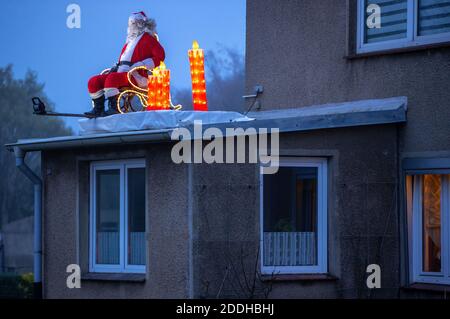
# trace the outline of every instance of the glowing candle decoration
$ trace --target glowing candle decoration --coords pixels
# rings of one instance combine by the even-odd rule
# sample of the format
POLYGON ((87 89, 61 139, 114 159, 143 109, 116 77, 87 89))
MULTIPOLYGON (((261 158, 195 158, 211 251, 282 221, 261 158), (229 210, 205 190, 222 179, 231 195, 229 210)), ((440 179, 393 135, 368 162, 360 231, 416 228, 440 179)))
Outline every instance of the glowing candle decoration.
POLYGON ((170 70, 167 69, 165 63, 161 62, 160 66, 153 69, 152 75, 149 76, 148 83, 148 93, 147 110, 164 110, 170 108, 170 70))
POLYGON ((161 107, 164 109, 169 109, 170 107, 170 70, 166 68, 165 62, 161 62, 159 69, 160 76, 162 77, 161 93, 160 98, 161 96, 161 107))
POLYGON ((155 108, 158 110, 162 109, 162 85, 163 79, 159 70, 158 68, 155 75, 155 85, 156 103, 155 108))
POLYGON ((194 41, 193 44, 192 49, 188 51, 190 65, 192 85, 193 107, 195 111, 207 111, 208 109, 206 90, 205 72, 204 59, 204 53, 203 49, 200 49, 197 41, 194 41))
POLYGON ((156 107, 156 81, 155 70, 152 75, 149 75, 148 80, 148 93, 147 110, 154 110, 156 107))

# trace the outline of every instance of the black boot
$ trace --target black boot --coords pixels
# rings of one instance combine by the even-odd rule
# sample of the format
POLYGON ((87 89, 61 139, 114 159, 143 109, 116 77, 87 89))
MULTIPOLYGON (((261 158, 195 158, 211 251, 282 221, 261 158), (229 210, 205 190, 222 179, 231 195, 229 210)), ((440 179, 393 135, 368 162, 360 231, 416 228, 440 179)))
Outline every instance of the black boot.
POLYGON ((94 105, 93 109, 91 111, 83 113, 86 115, 95 117, 99 117, 104 116, 104 108, 105 98, 103 94, 101 97, 92 100, 94 105))
POLYGON ((117 114, 119 113, 117 109, 117 105, 118 95, 107 98, 109 99, 108 100, 108 110, 105 112, 106 116, 117 114))

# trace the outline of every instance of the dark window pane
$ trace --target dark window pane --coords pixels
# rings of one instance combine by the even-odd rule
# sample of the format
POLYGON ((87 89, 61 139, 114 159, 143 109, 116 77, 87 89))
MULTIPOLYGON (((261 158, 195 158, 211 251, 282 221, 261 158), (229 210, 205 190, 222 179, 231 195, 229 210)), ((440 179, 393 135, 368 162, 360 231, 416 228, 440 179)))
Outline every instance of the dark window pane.
POLYGON ((441 175, 423 175, 423 200, 422 204, 423 216, 423 271, 428 272, 441 272, 441 175))
POLYGON ((128 256, 128 264, 135 265, 145 265, 145 256, 146 258, 145 249, 145 168, 130 168, 128 171, 128 179, 127 183, 128 189, 128 241, 129 245, 128 256))
POLYGON ((372 43, 390 40, 406 38, 407 34, 407 16, 408 12, 407 5, 407 0, 366 0, 364 10, 364 43, 372 43), (372 4, 380 5, 381 12, 381 28, 368 28, 367 20, 373 13, 367 13, 367 7, 372 4))
POLYGON ((419 17, 418 26, 418 31, 419 35, 427 35, 443 33, 450 32, 450 0, 419 0, 419 9, 418 13, 419 17))
POLYGON ((264 175, 264 266, 284 266, 317 265, 317 226, 318 222, 317 209, 318 200, 317 195, 317 179, 318 173, 317 168, 297 167, 280 167, 278 173, 273 175, 264 175))
POLYGON ((116 169, 114 170, 100 170, 96 171, 96 234, 97 238, 96 249, 96 259, 98 264, 120 264, 119 254, 120 226, 120 170, 116 169))

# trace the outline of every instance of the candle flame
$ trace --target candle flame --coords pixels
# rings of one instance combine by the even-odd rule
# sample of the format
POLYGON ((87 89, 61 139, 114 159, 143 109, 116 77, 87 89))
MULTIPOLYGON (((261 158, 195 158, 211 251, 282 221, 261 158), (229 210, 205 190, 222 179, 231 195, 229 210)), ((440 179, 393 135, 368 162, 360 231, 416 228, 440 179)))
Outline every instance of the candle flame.
POLYGON ((195 39, 193 42, 192 49, 196 50, 199 49, 199 44, 195 39))

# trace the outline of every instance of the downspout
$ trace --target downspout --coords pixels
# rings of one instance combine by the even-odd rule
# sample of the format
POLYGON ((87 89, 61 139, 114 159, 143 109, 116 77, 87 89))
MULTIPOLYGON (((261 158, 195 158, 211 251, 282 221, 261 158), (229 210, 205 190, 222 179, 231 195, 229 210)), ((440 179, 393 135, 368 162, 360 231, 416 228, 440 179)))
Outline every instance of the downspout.
POLYGON ((26 153, 18 147, 14 147, 16 166, 34 185, 34 250, 34 263, 33 267, 34 271, 34 299, 42 299, 42 180, 25 164, 25 157, 26 153))
POLYGON ((189 300, 194 298, 194 271, 193 248, 193 190, 193 163, 189 164, 188 165, 188 214, 188 253, 188 295, 189 300))
POLYGON ((4 247, 2 234, 0 231, 0 273, 5 272, 4 261, 4 247))

